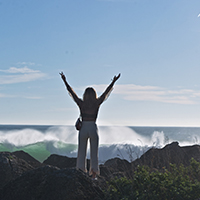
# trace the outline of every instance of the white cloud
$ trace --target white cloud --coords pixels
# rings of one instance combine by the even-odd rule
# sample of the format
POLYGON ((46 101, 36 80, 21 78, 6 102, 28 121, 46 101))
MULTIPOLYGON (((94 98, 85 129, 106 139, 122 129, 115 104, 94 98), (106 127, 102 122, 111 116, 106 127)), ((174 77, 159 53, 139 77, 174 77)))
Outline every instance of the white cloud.
POLYGON ((26 95, 27 96, 21 95, 23 96, 18 95, 14 95, 4 94, 0 93, 0 98, 21 98, 26 99, 39 100, 43 98, 44 97, 38 96, 32 96, 28 95, 30 96, 26 95))
POLYGON ((37 73, 40 71, 36 70, 38 71, 30 69, 26 66, 22 68, 10 67, 9 69, 5 70, 0 70, 1 71, 7 73, 37 73))
POLYGON ((4 94, 0 93, 0 98, 14 98, 16 96, 12 95, 4 94))
POLYGON ((46 75, 42 73, 33 73, 29 74, 15 75, 4 76, 0 76, 0 84, 11 84, 16 83, 27 82, 32 81, 45 77, 46 75))
POLYGON ((200 15, 199 13, 197 17, 200 17, 200 15))
MULTIPOLYGON (((145 86, 130 84, 126 84, 128 85, 116 85, 113 91, 113 93, 117 94, 122 96, 123 99, 133 101, 151 101, 167 103, 180 104, 195 104, 199 103, 200 99, 200 91, 191 90, 185 89, 181 89, 171 90, 164 88, 153 86, 145 86)), ((94 85, 94 88, 99 92, 103 92, 107 86, 108 85, 94 85)))
POLYGON ((30 65, 28 66, 32 65, 35 65, 35 63, 31 62, 18 62, 17 65, 30 65))
POLYGON ((46 76, 47 75, 43 73, 38 70, 33 70, 25 66, 25 67, 20 68, 12 67, 6 70, 0 70, 0 71, 6 73, 11 74, 13 75, 4 75, 0 76, 0 84, 10 84, 23 82, 27 82, 37 80, 42 78, 46 76))

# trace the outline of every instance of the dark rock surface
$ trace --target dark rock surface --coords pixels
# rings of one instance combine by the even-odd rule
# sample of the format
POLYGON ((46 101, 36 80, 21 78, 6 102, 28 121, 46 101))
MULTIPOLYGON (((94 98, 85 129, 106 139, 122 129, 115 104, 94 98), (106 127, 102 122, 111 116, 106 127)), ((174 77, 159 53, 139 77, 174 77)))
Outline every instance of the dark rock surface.
POLYGON ((37 160, 31 156, 27 153, 23 151, 16 151, 12 153, 14 155, 19 158, 24 160, 32 166, 36 168, 36 167, 40 167, 42 164, 37 160))
POLYGON ((132 162, 132 167, 136 168, 138 164, 139 165, 146 165, 150 167, 151 168, 161 169, 164 167, 168 169, 170 168, 170 163, 172 164, 176 164, 178 167, 181 163, 182 164, 187 167, 190 163, 191 158, 193 158, 197 161, 200 162, 200 146, 198 145, 180 147, 177 141, 172 143, 167 145, 163 148, 162 149, 152 148, 145 153, 138 159, 132 162))
POLYGON ((1 197, 2 200, 23 200, 21 199, 39 200, 85 200, 91 199, 98 200, 103 199, 103 193, 101 189, 92 182, 90 178, 85 175, 84 173, 79 170, 73 169, 61 169, 51 166, 45 166, 30 171, 25 173, 21 176, 6 185, 3 189, 1 197))
MULTIPOLYGON (((69 200, 84 199, 103 199, 103 190, 106 186, 106 181, 114 177, 121 177, 125 176, 129 178, 133 176, 134 169, 136 169, 138 165, 147 165, 152 169, 156 169, 169 168, 171 163, 178 165, 182 164, 185 166, 189 166, 191 157, 200 162, 200 146, 198 145, 180 147, 176 141, 167 145, 163 149, 152 148, 145 153, 138 159, 130 163, 126 160, 123 160, 119 158, 115 158, 108 160, 102 165, 100 165, 100 175, 97 181, 92 181, 88 174, 75 169, 76 163, 76 158, 71 158, 64 156, 52 155, 45 161, 41 163, 36 160, 28 154, 22 151, 12 153, 6 152, 0 152, 0 200, 19 200, 23 199, 38 200, 48 199, 49 200, 69 200)), ((88 168, 89 166, 89 159, 88 162, 88 168)))
MULTIPOLYGON (((49 165, 55 166, 61 168, 59 169, 67 168, 76 167, 76 158, 70 158, 66 156, 62 156, 54 154, 50 155, 43 163, 49 165)), ((90 163, 88 159, 87 160, 87 170, 89 170, 90 163)))
MULTIPOLYGON (((105 162, 104 164, 99 166, 100 170, 100 175, 108 179, 112 178, 114 176, 125 176, 130 172, 131 168, 131 163, 130 163, 126 160, 122 160, 118 158, 114 158, 105 162)), ((43 163, 47 165, 49 165, 57 167, 61 169, 68 168, 76 167, 76 158, 70 158, 66 156, 62 156, 54 154, 53 154, 47 158, 43 163)), ((87 159, 87 170, 89 171, 90 162, 91 161, 87 159)))
POLYGON ((25 172, 34 169, 34 167, 24 160, 15 156, 13 153, 5 152, 1 152, 0 155, 0 188, 1 188, 7 183, 10 181, 11 181, 22 175, 25 172))
POLYGON ((129 178, 130 177, 132 176, 132 172, 131 163, 126 160, 118 158, 112 158, 114 159, 110 159, 105 162, 104 165, 100 165, 100 175, 108 179, 115 177, 121 177, 125 176, 129 178))

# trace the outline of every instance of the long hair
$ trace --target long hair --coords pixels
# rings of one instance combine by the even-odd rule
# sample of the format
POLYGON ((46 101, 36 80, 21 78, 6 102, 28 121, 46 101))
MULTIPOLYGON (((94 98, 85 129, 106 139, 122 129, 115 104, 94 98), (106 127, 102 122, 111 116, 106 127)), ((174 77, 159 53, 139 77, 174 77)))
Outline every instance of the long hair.
POLYGON ((84 93, 83 96, 83 101, 95 101, 97 99, 97 95, 95 90, 91 87, 87 87, 89 88, 86 88, 84 93))

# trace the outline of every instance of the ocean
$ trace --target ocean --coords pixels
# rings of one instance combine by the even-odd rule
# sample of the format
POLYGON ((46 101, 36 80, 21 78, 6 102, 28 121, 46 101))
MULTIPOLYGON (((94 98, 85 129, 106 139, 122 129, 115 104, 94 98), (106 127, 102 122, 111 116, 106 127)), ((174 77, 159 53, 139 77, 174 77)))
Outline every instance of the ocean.
MULTIPOLYGON (((200 127, 145 127, 111 126, 99 126, 99 163, 103 163, 107 160, 116 157, 127 160, 130 162, 138 158, 148 150, 153 147, 161 148, 174 141, 178 141, 180 146, 185 146, 189 145, 200 144, 200 127)), ((4 151, 8 151, 10 152, 22 150, 28 153, 41 162, 48 158, 52 154, 56 154, 71 157, 77 157, 78 139, 78 133, 74 126, 57 126, 35 125, 0 125, 0 152, 4 151)), ((87 156, 89 159, 89 142, 87 156)))

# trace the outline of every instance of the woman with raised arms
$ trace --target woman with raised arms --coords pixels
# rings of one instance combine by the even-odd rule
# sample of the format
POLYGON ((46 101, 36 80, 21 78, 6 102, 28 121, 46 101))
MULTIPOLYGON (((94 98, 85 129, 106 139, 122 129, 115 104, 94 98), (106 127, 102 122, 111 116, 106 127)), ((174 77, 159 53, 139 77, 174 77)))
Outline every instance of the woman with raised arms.
POLYGON ((78 146, 78 152, 76 168, 79 169, 84 170, 82 171, 87 172, 86 165, 86 160, 87 142, 89 138, 90 140, 90 167, 89 174, 92 175, 92 179, 94 180, 96 179, 96 175, 99 174, 98 157, 98 150, 99 142, 98 129, 96 124, 96 120, 98 115, 98 113, 100 106, 107 98, 111 92, 115 83, 119 78, 120 74, 118 76, 114 76, 113 80, 100 97, 97 97, 96 91, 91 87, 86 88, 84 93, 83 95, 83 99, 79 98, 77 95, 68 83, 64 74, 62 72, 60 73, 62 80, 63 80, 68 91, 71 96, 78 106, 80 110, 80 114, 82 119, 82 125, 80 131, 79 129, 78 146))

